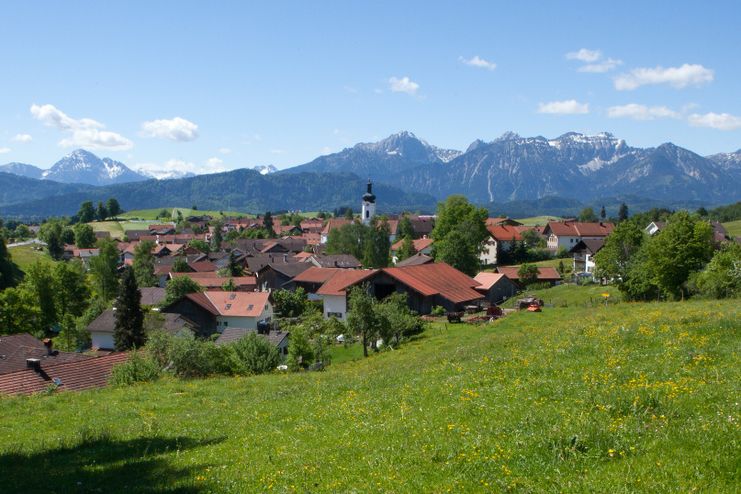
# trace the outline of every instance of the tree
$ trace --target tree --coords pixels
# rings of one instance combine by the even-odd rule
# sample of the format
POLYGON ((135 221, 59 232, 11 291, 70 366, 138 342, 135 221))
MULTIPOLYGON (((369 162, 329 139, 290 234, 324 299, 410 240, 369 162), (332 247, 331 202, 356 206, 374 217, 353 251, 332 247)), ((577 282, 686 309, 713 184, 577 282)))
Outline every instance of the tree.
POLYGON ((369 343, 374 342, 378 334, 376 317, 374 311, 374 306, 375 300, 367 291, 367 286, 356 286, 351 288, 349 299, 349 311, 347 319, 347 327, 352 334, 360 338, 363 346, 363 353, 366 358, 368 355, 368 347, 369 343))
POLYGON ((522 232, 521 236, 527 247, 530 248, 545 247, 546 245, 545 239, 539 234, 537 230, 533 228, 534 229, 529 229, 522 232))
POLYGON ((625 281, 632 258, 641 247, 645 238, 645 234, 635 221, 622 221, 605 240, 603 247, 597 253, 594 259, 596 268, 595 273, 598 277, 602 277, 610 280, 625 281))
POLYGON ((143 328, 144 316, 140 303, 141 293, 137 285, 135 273, 133 269, 127 266, 124 271, 119 294, 114 303, 115 315, 114 340, 116 350, 123 351, 142 347, 146 340, 143 328))
POLYGON ((39 233, 39 238, 47 244, 47 251, 52 259, 57 260, 61 259, 64 253, 64 231, 66 227, 66 223, 60 219, 53 219, 42 224, 39 233))
POLYGON ((365 247, 367 239, 370 233, 370 227, 358 222, 352 222, 339 228, 333 228, 329 233, 326 245, 326 252, 329 254, 347 254, 352 255, 358 259, 363 259, 365 252, 365 247))
POLYGON ((233 278, 228 278, 228 280, 227 281, 223 283, 221 287, 223 291, 230 292, 236 291, 236 286, 234 282, 233 278))
POLYGON ((233 249, 229 254, 229 258, 228 262, 227 269, 229 276, 238 277, 243 276, 243 266, 237 261, 237 257, 233 249))
POLYGON ((84 265, 78 260, 74 260, 67 263, 56 263, 53 268, 52 275, 52 279, 56 310, 60 320, 67 315, 77 317, 81 317, 89 305, 90 293, 86 279, 86 273, 84 265))
POLYGON ((104 221, 109 215, 109 213, 106 207, 102 201, 99 201, 97 206, 96 213, 96 217, 98 221, 104 221))
POLYGON ((677 299, 684 296, 684 290, 683 286, 692 272, 700 270, 712 257, 713 249, 713 230, 709 223, 697 219, 685 211, 679 211, 668 218, 667 226, 658 234, 651 238, 646 245, 648 262, 648 276, 664 293, 677 299))
POLYGON ((195 239, 190 241, 188 245, 193 248, 194 248, 203 253, 209 254, 208 253, 210 252, 210 248, 208 243, 202 240, 198 239, 195 239))
POLYGON ((314 361, 314 352, 309 339, 305 331, 301 325, 291 326, 288 354, 286 362, 290 370, 295 371, 308 367, 314 361))
POLYGON ((410 257, 414 256, 416 253, 413 242, 412 237, 408 235, 405 235, 401 247, 397 252, 397 260, 401 261, 410 257))
POLYGON ((386 218, 382 218, 379 222, 375 217, 366 234, 363 250, 363 265, 367 268, 380 268, 387 267, 389 263, 389 255, 390 243, 389 241, 390 229, 386 218))
POLYGON ((26 224, 19 224, 15 229, 14 234, 15 238, 20 240, 25 239, 31 238, 33 235, 31 231, 26 224))
POLYGON ((234 352, 238 365, 238 373, 259 374, 269 372, 275 369, 280 361, 280 355, 277 348, 264 337, 253 332, 251 332, 230 346, 234 352))
POLYGON ((415 232, 411 221, 408 215, 404 214, 400 219, 398 223, 397 231, 399 237, 403 238, 408 236, 413 239, 415 238, 415 232))
POLYGON ((184 296, 190 293, 197 293, 203 291, 203 288, 191 278, 187 276, 178 276, 168 282, 165 288, 166 296, 163 304, 168 305, 180 299, 184 296))
POLYGON ((45 333, 42 329, 42 314, 36 298, 28 285, 25 283, 15 288, 6 288, 0 291, 0 327, 4 334, 9 334, 22 333, 26 332, 38 337, 44 337, 45 333))
POLYGON ((40 312, 39 329, 45 332, 50 330, 57 323, 57 313, 54 281, 50 264, 46 262, 37 261, 27 270, 24 284, 33 296, 34 302, 39 308, 40 312))
POLYGON ((5 243, 5 238, 0 234, 0 290, 11 287, 16 286, 22 276, 19 268, 13 261, 5 243))
POLYGON ((354 219, 353 210, 351 207, 346 207, 343 214, 344 214, 344 218, 351 221, 354 219))
POLYGON ((594 212, 593 208, 589 207, 583 208, 579 216, 579 221, 584 222, 595 222, 597 221, 597 217, 594 212))
POLYGON ((115 219, 118 215, 122 213, 119 203, 116 198, 109 198, 106 204, 106 208, 109 216, 115 219))
POLYGON ((471 276, 475 275, 480 265, 479 258, 483 242, 489 234, 486 228, 487 210, 483 208, 478 208, 468 202, 464 196, 454 195, 447 198, 445 202, 438 204, 436 224, 432 232, 433 244, 433 257, 437 260, 445 262, 471 276))
POLYGON ((306 312, 310 312, 313 308, 303 288, 298 286, 295 291, 291 291, 283 289, 279 289, 272 292, 272 296, 274 303, 275 314, 281 317, 292 318, 303 316, 306 312))
POLYGON ((110 300, 114 298, 118 291, 118 274, 117 270, 119 261, 119 253, 114 242, 108 239, 100 241, 99 255, 91 258, 89 262, 89 271, 93 281, 93 285, 96 295, 104 300, 110 300))
POLYGON ((152 251, 155 246, 154 242, 149 240, 139 241, 134 250, 133 270, 135 274, 138 286, 143 287, 149 287, 156 286, 158 282, 157 278, 154 274, 155 263, 155 259, 152 251))
POLYGON ((270 236, 271 237, 275 236, 274 235, 274 225, 271 213, 270 211, 266 211, 266 212, 263 219, 263 226, 270 236))
POLYGON ((623 202, 620 206, 618 212, 618 222, 622 222, 628 219, 629 213, 627 204, 623 202))
POLYGON ((604 221, 606 218, 606 212, 605 207, 603 204, 601 207, 600 213, 600 217, 601 221, 604 221))
POLYGON ((539 268, 535 265, 526 263, 520 266, 518 270, 518 276, 520 283, 526 286, 533 283, 537 281, 539 272, 539 268))
POLYGON ((97 240, 93 229, 89 224, 83 223, 79 223, 73 228, 75 239, 75 245, 80 249, 86 249, 93 248, 95 245, 97 240))
POLYGON ((711 260, 705 268, 699 275, 696 280, 696 285, 701 294, 715 298, 726 298, 737 297, 741 295, 741 247, 738 243, 732 242, 724 245, 720 250, 716 252, 711 260))
POLYGON ((217 252, 221 250, 221 245, 223 241, 223 236, 222 231, 223 225, 221 221, 216 221, 213 225, 213 233, 211 239, 211 251, 217 252))
POLYGON ((79 223, 89 223, 95 219, 96 213, 92 201, 84 201, 81 205, 77 215, 79 223))
POLYGON ((172 266, 172 272, 179 273, 186 272, 190 272, 191 269, 187 262, 186 258, 180 254, 174 262, 172 266))

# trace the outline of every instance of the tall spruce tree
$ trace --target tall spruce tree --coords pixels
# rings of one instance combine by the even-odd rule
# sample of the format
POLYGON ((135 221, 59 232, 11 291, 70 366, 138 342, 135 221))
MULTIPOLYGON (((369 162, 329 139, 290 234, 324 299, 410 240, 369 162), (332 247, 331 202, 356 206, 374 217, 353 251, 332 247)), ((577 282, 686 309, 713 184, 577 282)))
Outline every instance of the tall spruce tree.
POLYGON ((627 220, 629 215, 627 203, 621 203, 618 213, 618 222, 621 222, 627 220))
POLYGON ((127 266, 124 271, 119 294, 114 303, 115 313, 114 341, 116 350, 121 351, 142 347, 146 340, 143 327, 144 315, 141 306, 141 293, 138 287, 135 274, 133 268, 127 266))

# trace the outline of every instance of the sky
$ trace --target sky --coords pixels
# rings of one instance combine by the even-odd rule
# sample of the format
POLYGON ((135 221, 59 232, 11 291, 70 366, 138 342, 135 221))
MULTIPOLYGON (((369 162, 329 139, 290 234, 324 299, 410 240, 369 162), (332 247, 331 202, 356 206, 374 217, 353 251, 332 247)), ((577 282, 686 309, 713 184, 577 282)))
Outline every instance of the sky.
POLYGON ((741 149, 741 39, 739 2, 397 2, 277 2, 99 1, 41 2, 26 0, 3 3, 0 28, 0 163, 18 161, 46 168, 77 147, 154 172, 177 170, 204 173, 271 164, 284 169, 362 142, 372 142, 405 129, 439 147, 464 150, 474 139, 492 140, 509 130, 525 136, 556 137, 571 130, 588 134, 609 131, 634 146, 647 147, 670 141, 704 155, 741 149))

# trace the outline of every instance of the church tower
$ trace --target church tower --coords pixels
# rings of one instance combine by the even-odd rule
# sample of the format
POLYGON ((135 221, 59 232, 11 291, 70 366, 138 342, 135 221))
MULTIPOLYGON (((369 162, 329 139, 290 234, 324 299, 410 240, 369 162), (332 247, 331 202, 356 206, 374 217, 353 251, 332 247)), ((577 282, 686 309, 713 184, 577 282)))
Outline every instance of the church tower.
POLYGON ((372 184, 369 178, 367 186, 367 191, 362 197, 361 217, 364 225, 369 225, 375 215, 376 207, 375 201, 376 197, 372 192, 372 184))

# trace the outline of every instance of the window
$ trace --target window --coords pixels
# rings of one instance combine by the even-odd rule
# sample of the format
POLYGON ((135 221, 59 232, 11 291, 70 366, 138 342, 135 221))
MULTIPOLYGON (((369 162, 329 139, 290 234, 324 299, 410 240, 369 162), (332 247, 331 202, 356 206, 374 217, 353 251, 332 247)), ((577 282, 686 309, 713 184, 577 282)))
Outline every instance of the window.
POLYGON ((228 326, 228 321, 224 321, 223 325, 226 327, 228 326))
POLYGON ((330 317, 334 317, 338 319, 342 319, 343 318, 343 314, 339 312, 328 312, 327 315, 328 319, 330 317))
POLYGON ((369 218, 369 210, 366 209, 365 216, 365 218, 369 218))

